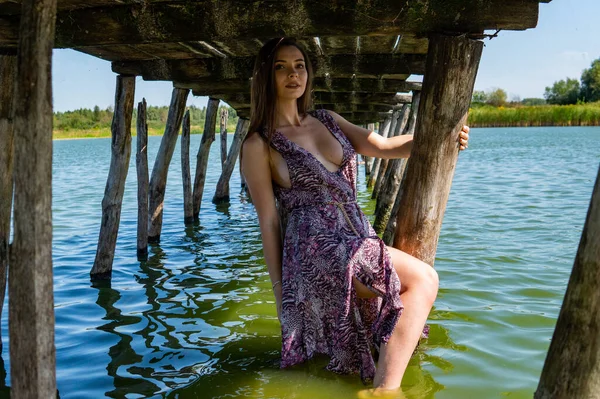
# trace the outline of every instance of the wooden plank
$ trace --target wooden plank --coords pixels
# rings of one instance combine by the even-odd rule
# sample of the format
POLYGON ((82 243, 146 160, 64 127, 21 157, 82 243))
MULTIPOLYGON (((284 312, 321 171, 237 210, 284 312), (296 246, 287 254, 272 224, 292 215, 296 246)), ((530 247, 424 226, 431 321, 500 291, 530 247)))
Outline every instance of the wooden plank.
MULTIPOLYGON (((14 110, 13 101, 16 76, 17 57, 13 55, 1 55, 0 60, 0 179, 0 315, 3 309, 6 287, 9 256, 10 224, 12 209, 13 186, 14 182, 13 175, 14 151, 14 110)), ((0 351, 2 346, 0 341, 0 351)))
POLYGON ((137 142, 136 160, 138 213, 137 224, 137 257, 140 262, 148 259, 148 203, 149 181, 147 146, 147 137, 148 133, 146 107, 146 100, 144 99, 138 105, 138 109, 136 125, 137 142))
POLYGON ((249 119, 239 118, 231 147, 222 173, 218 181, 215 194, 212 200, 213 203, 217 203, 228 202, 230 198, 229 193, 229 183, 234 167, 239 155, 243 140, 246 136, 249 125, 249 119))
POLYGON ((181 164, 183 188, 184 216, 184 224, 190 224, 194 221, 193 214, 193 202, 191 182, 191 176, 189 156, 190 140, 190 114, 187 110, 183 119, 181 143, 181 164))
POLYGON ((168 170, 176 144, 181 125, 189 90, 184 89, 174 88, 172 92, 172 96, 164 134, 162 138, 161 143, 152 171, 149 189, 149 225, 148 240, 155 243, 160 242, 160 236, 162 228, 163 210, 164 198, 167 180, 168 170))
POLYGON ((534 399, 567 398, 598 398, 600 391, 600 222, 600 169, 599 169, 574 264, 556 326, 534 399))
POLYGON ((131 125, 135 86, 135 77, 119 75, 116 80, 116 88, 114 113, 111 128, 111 161, 102 204, 102 216, 96 255, 90 275, 92 280, 111 279, 113 262, 120 220, 121 210, 126 178, 128 173, 131 150, 131 125))
POLYGON ((441 226, 459 151, 458 135, 466 120, 476 75, 483 46, 482 41, 476 41, 463 37, 453 37, 434 34, 430 36, 429 52, 418 113, 411 158, 407 166, 407 175, 401 191, 401 199, 394 242, 394 246, 420 259, 433 266, 441 226))
POLYGON ((193 215, 195 220, 198 221, 206 177, 210 148, 215 139, 216 122, 219 103, 219 99, 210 98, 207 107, 205 125, 203 134, 197 156, 197 161, 193 191, 193 215))
POLYGON ((14 237, 10 250, 8 287, 9 307, 9 332, 11 389, 10 396, 14 398, 51 398, 57 396, 55 343, 52 247, 52 127, 53 119, 52 96, 52 54, 56 17, 56 0, 23 0, 20 21, 17 66, 14 95, 14 237))

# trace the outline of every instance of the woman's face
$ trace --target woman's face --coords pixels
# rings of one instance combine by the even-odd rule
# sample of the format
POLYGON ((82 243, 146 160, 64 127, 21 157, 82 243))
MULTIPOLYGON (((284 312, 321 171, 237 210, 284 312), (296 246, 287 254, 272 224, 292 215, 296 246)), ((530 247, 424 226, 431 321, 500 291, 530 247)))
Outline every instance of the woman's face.
POLYGON ((284 46, 279 48, 275 56, 274 69, 277 96, 279 100, 290 100, 299 98, 304 94, 308 77, 304 57, 299 49, 294 46, 284 46))

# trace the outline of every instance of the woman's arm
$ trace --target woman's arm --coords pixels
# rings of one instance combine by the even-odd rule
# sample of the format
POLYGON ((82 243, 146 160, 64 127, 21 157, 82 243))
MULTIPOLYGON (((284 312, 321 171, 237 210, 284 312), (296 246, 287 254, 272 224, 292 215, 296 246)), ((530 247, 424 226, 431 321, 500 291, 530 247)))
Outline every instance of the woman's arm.
POLYGON ((272 284, 277 284, 274 288, 278 317, 280 317, 281 301, 281 284, 276 282, 281 282, 281 268, 282 254, 281 229, 273 192, 271 172, 268 154, 268 147, 258 134, 254 134, 243 143, 242 170, 258 216, 262 240, 264 257, 272 284))

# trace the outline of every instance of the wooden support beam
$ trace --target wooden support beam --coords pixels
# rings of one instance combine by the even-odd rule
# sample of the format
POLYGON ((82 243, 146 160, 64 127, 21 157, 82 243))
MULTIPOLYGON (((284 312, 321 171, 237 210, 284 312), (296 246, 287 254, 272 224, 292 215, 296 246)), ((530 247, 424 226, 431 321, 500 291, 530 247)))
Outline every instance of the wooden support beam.
POLYGON ((459 150, 458 135, 466 120, 476 75, 484 43, 461 36, 455 37, 433 34, 430 38, 429 51, 418 113, 411 159, 407 166, 407 175, 403 187, 394 242, 395 247, 422 260, 433 266, 441 226, 451 185, 459 150))
MULTIPOLYGON (((364 159, 365 169, 365 177, 367 177, 370 175, 371 171, 372 162, 373 158, 371 157, 364 156, 363 159, 364 159)), ((367 130, 371 131, 369 132, 374 132, 375 127, 373 123, 369 123, 367 126, 367 130)))
POLYGON ((599 169, 585 223, 564 299, 536 392, 534 399, 575 398, 597 398, 600 392, 600 224, 600 169, 599 169))
MULTIPOLYGON (((9 255, 10 224, 11 218, 13 190, 14 181, 13 176, 14 148, 14 127, 13 123, 14 115, 13 99, 14 95, 14 84, 16 77, 16 73, 17 59, 16 55, 0 55, 0 315, 2 313, 6 289, 9 255)), ((3 347, 0 341, 0 350, 3 347)))
MULTIPOLYGON (((380 123, 380 127, 379 134, 386 138, 389 136, 390 130, 392 128, 392 124, 395 119, 397 119, 397 115, 391 114, 385 118, 383 124, 380 123)), ((375 158, 372 168, 370 176, 367 182, 367 187, 371 188, 374 186, 379 170, 381 162, 381 158, 375 158)))
POLYGON ((20 19, 18 53, 14 95, 14 236, 10 251, 8 286, 9 308, 9 332, 11 388, 10 397, 15 398, 52 398, 57 396, 55 343, 54 336, 55 329, 52 254, 52 129, 53 117, 52 94, 52 50, 54 43, 56 12, 56 0, 23 0, 20 19))
POLYGON ((138 216, 137 221, 137 260, 144 261, 148 259, 148 203, 149 181, 148 162, 147 149, 148 133, 146 109, 146 100, 144 99, 138 104, 137 113, 136 130, 137 138, 136 161, 137 183, 138 216))
POLYGON ((194 182, 193 193, 193 215, 195 220, 199 221, 199 216, 206 177, 208 161, 211 146, 215 138, 215 132, 217 115, 219 103, 219 99, 210 98, 207 107, 205 125, 203 134, 197 156, 197 163, 194 182))
POLYGON ((182 126, 181 149, 181 164, 183 188, 184 218, 184 223, 185 225, 193 223, 194 219, 193 214, 193 199, 191 181, 191 176, 189 156, 190 140, 190 114, 188 109, 184 116, 182 126))
POLYGON ((111 279, 114 256, 120 220, 122 201, 131 153, 131 125, 135 86, 135 76, 121 76, 116 77, 116 89, 114 113, 111 128, 111 161, 102 204, 102 216, 97 250, 94 263, 90 274, 91 280, 111 279))
POLYGON ((228 112, 227 108, 222 108, 220 115, 220 149, 222 172, 225 168, 225 164, 227 160, 227 149, 228 151, 227 142, 227 132, 228 112))
POLYGON ((222 173, 217 184, 216 192, 212 200, 213 203, 229 202, 229 181, 240 152, 243 140, 246 136, 249 125, 249 119, 239 118, 231 147, 222 173))
POLYGON ((164 134, 162 138, 161 143, 152 171, 149 190, 149 225, 148 240, 155 243, 159 242, 162 228, 163 210, 164 199, 167 180, 168 170, 176 144, 184 113, 189 90, 185 89, 174 88, 172 92, 172 96, 164 134))

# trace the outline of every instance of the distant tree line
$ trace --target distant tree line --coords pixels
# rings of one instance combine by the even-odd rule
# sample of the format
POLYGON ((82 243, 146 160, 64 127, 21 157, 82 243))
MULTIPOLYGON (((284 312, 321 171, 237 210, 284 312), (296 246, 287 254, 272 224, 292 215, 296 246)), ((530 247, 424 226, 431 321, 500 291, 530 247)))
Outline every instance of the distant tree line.
MULTIPOLYGON (((103 110, 96 106, 91 110, 86 108, 63 112, 54 112, 54 129, 59 130, 82 130, 110 128, 113 116, 113 107, 110 106, 103 110)), ((164 127, 167 120, 169 108, 168 106, 147 106, 147 122, 149 126, 155 128, 164 127)), ((190 112, 191 125, 203 125, 206 118, 206 107, 199 108, 193 105, 187 108, 190 112)), ((222 104, 219 108, 219 113, 224 108, 228 109, 229 125, 237 123, 237 114, 233 108, 222 104)), ((137 109, 134 109, 132 122, 132 126, 135 126, 137 115, 137 109)))

